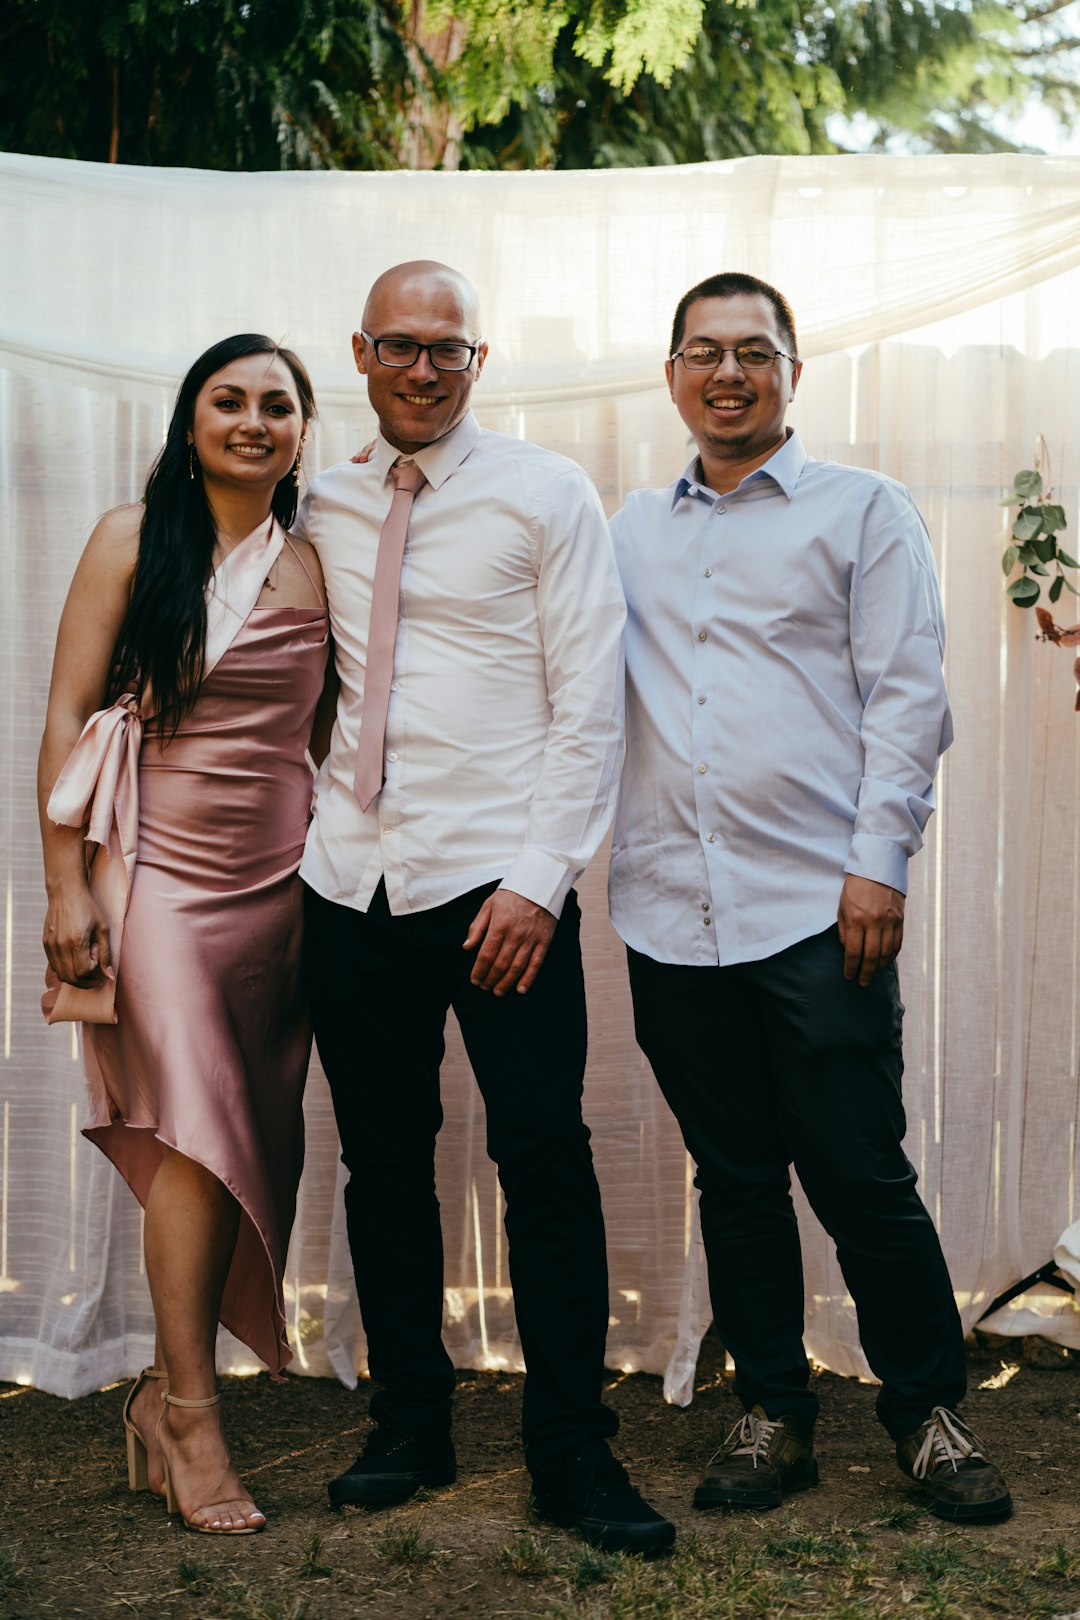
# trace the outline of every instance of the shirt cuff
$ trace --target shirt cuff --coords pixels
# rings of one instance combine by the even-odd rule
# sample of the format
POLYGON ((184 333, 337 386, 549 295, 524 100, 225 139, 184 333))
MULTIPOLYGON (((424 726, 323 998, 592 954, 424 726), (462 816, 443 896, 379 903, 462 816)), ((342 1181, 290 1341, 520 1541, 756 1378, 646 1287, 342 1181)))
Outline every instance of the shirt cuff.
POLYGON ((846 873, 863 877, 888 886, 906 895, 908 884, 908 853, 901 845, 881 835, 856 832, 853 837, 844 869, 846 873))
POLYGON ((519 894, 547 910, 556 918, 560 916, 566 898, 578 874, 566 867, 565 863, 545 850, 534 846, 527 846, 516 858, 499 887, 519 894))

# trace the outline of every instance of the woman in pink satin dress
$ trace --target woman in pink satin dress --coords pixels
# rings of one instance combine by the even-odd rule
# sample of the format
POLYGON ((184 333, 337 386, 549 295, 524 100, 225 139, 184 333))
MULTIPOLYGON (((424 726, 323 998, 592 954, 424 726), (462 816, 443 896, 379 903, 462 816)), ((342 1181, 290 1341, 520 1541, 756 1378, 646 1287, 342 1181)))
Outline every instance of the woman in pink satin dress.
POLYGON ((130 1485, 163 1495, 189 1528, 211 1533, 252 1533, 267 1522, 234 1472, 222 1428, 214 1360, 218 1320, 249 1345, 277 1378, 289 1359, 281 1286, 303 1152, 301 1101, 311 1043, 300 974, 301 904, 298 870, 309 816, 312 780, 305 749, 320 759, 328 744, 333 695, 326 683, 328 642, 325 594, 315 553, 284 533, 295 514, 303 440, 315 406, 307 373, 296 357, 264 337, 246 334, 219 342, 196 361, 181 386, 165 445, 150 475, 143 503, 109 511, 96 526, 74 576, 60 626, 38 776, 49 909, 43 934, 53 987, 42 1002, 48 1016, 81 1018, 91 1108, 85 1134, 111 1158, 145 1207, 145 1258, 157 1330, 156 1364, 137 1379, 125 1406, 130 1485))

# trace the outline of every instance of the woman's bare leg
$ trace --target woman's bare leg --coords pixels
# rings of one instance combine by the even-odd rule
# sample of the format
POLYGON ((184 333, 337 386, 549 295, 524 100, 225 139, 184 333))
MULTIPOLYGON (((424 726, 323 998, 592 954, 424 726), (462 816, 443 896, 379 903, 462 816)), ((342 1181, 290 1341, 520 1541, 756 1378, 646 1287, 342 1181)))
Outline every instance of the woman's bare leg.
MULTIPOLYGON (((144 1239, 146 1264, 158 1335, 159 1364, 167 1368, 169 1393, 182 1400, 203 1400, 216 1393, 215 1343, 221 1295, 236 1241, 241 1211, 234 1197, 208 1169, 168 1147, 147 1197, 144 1239)), ((166 1449, 177 1503, 187 1520, 223 1528, 261 1527, 265 1520, 241 1485, 230 1460, 217 1407, 190 1409, 167 1404, 150 1460, 150 1487, 163 1482, 160 1446, 166 1449)), ((161 1413, 159 1386, 154 1424, 161 1413)))

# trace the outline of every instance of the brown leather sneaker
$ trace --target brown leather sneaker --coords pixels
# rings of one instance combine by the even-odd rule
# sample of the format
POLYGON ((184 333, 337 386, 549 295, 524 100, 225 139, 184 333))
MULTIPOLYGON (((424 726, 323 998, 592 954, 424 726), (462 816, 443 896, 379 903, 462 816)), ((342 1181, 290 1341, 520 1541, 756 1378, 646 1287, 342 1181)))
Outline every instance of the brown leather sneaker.
POLYGON ((896 1459, 902 1471, 922 1486, 930 1512, 948 1521, 973 1523, 1007 1518, 1012 1510, 1012 1499, 1001 1472, 985 1458, 979 1439, 954 1412, 938 1405, 919 1429, 896 1444, 896 1459))
POLYGON ((762 1407, 756 1405, 733 1428, 711 1460, 694 1493, 693 1504, 696 1508, 728 1507, 754 1509, 777 1507, 785 1495, 818 1484, 818 1468, 812 1452, 812 1434, 791 1414, 770 1421, 762 1407))

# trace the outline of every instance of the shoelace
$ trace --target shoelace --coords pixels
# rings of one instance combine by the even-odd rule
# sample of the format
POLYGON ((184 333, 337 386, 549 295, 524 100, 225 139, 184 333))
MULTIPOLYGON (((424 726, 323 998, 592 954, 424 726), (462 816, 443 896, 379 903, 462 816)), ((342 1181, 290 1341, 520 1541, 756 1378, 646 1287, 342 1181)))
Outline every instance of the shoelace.
POLYGON ((959 1462, 975 1459, 985 1461, 983 1453, 979 1450, 976 1438, 956 1416, 943 1407, 933 1408, 924 1439, 912 1465, 913 1478, 923 1479, 931 1469, 944 1464, 950 1465, 955 1473, 959 1462))
POLYGON ((760 1419, 752 1412, 748 1412, 732 1429, 714 1460, 729 1456, 749 1456, 755 1469, 766 1455, 769 1443, 774 1433, 781 1425, 779 1421, 767 1421, 760 1419))

